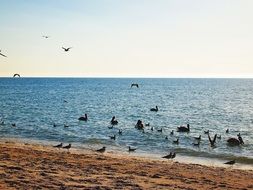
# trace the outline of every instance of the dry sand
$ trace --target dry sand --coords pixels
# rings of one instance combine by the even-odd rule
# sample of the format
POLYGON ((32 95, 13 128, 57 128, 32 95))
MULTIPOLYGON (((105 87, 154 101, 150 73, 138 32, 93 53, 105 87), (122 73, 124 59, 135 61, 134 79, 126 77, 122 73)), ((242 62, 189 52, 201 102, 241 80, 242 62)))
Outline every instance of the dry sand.
POLYGON ((145 158, 138 158, 130 156, 115 155, 108 153, 100 154, 93 151, 80 151, 70 150, 69 154, 66 150, 54 148, 48 146, 25 144, 13 142, 0 142, 0 189, 189 189, 253 189, 253 171, 238 170, 231 168, 211 167, 194 164, 185 164, 169 161, 150 160, 145 158))

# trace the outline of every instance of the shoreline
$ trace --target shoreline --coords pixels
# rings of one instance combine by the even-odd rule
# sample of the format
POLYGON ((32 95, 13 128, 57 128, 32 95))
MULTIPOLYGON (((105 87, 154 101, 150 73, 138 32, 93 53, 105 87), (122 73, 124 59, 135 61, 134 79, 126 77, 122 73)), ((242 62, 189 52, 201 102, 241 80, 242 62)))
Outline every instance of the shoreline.
POLYGON ((33 188, 66 189, 137 189, 223 189, 249 189, 253 188, 252 180, 253 170, 241 170, 230 167, 226 168, 222 167, 206 166, 198 164, 187 164, 169 160, 158 160, 112 153, 110 151, 103 154, 90 150, 69 149, 70 151, 54 148, 52 146, 37 144, 21 143, 10 141, 4 141, 1 138, 0 145, 0 188, 5 189, 29 189, 33 188))
MULTIPOLYGON (((176 162, 182 163, 185 164, 199 164, 204 166, 228 168, 229 166, 223 163, 229 160, 219 158, 195 156, 187 155, 177 154, 176 158, 172 159, 176 162)), ((110 154, 112 155, 116 155, 127 156, 135 158, 142 158, 146 159, 162 161, 167 160, 161 157, 165 155, 159 154, 160 155, 155 154, 151 154, 146 152, 134 152, 130 153, 127 151, 123 151, 116 149, 112 146, 111 149, 107 149, 110 154)), ((59 142, 52 141, 38 140, 22 138, 0 138, 0 143, 11 142, 11 143, 24 144, 28 144, 42 146, 51 147, 59 142)), ((101 146, 103 146, 103 144, 102 144, 98 146, 93 144, 94 145, 88 144, 90 145, 83 146, 72 144, 73 148, 70 149, 74 149, 76 153, 84 153, 95 150, 101 146)), ((235 169, 246 170, 253 171, 253 165, 251 164, 239 163, 238 162, 232 167, 235 169)))

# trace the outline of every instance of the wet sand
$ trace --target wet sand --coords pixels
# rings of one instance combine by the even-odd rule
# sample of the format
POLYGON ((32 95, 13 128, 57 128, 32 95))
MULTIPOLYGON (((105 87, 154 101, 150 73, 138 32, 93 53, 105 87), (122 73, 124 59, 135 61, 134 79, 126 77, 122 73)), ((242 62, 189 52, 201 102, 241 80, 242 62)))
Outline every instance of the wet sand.
POLYGON ((186 189, 190 190, 197 189, 253 189, 253 171, 238 170, 232 168, 213 167, 194 164, 185 164, 166 160, 162 161, 130 156, 107 153, 102 154, 95 151, 87 150, 72 150, 68 151, 47 146, 32 144, 28 144, 13 142, 0 142, 0 189, 186 189))

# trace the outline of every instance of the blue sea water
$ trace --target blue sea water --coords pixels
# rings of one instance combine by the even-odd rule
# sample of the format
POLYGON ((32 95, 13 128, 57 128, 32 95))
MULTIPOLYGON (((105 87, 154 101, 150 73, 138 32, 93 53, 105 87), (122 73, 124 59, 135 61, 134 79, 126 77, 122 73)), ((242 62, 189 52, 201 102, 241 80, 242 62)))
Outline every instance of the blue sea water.
POLYGON ((243 163, 253 164, 253 79, 164 79, 116 78, 0 78, 0 117, 5 121, 5 125, 0 125, 0 138, 13 138, 49 141, 53 144, 57 142, 71 143, 80 147, 88 145, 106 146, 116 150, 127 150, 128 146, 138 147, 137 152, 162 156, 170 151, 174 151, 181 155, 211 158, 230 159, 234 158, 243 163), (226 142, 229 137, 236 137, 240 132, 245 144, 238 147, 229 147, 226 142), (210 136, 221 135, 221 140, 217 139, 216 148, 210 148, 207 134, 203 134, 205 130, 210 130, 210 136), (145 123, 150 123, 150 126, 145 127, 144 133, 134 127, 139 118, 145 123), (190 123, 190 133, 176 133, 176 127, 190 123), (112 116, 116 116, 119 124, 112 129, 109 129, 112 116), (193 147, 194 137, 203 136, 199 147, 193 147), (85 113, 88 113, 88 122, 82 122, 77 119, 85 113), (159 112, 151 112, 150 108, 159 106, 159 112), (140 88, 130 87, 132 83, 138 83, 140 88), (175 145, 172 141, 179 137, 179 144, 175 145), (123 130, 122 136, 118 136, 118 128, 123 130), (108 137, 116 134, 116 141, 112 140, 108 137), (170 135, 171 130, 175 131, 174 136, 170 135), (162 134, 156 130, 163 128, 162 134), (16 123, 16 127, 12 127, 11 123, 16 123), (152 126, 155 131, 150 131, 152 126), (224 132, 229 128, 229 133, 224 132), (64 124, 69 125, 66 129, 64 124), (52 127, 55 122, 56 127, 52 127))

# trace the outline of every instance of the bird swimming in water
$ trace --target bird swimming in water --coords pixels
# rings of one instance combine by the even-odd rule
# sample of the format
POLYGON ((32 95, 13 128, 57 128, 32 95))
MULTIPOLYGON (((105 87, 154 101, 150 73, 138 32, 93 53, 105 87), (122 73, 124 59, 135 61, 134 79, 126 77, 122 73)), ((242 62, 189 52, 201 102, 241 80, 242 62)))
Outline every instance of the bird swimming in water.
POLYGON ((87 121, 88 119, 86 112, 85 115, 78 118, 79 121, 87 121))
POLYGON ((212 140, 209 134, 208 133, 208 138, 211 145, 211 147, 215 147, 216 140, 217 136, 217 134, 215 134, 213 139, 212 140))
POLYGON ((168 140, 168 136, 165 136, 165 140, 168 140))
POLYGON ((4 57, 8 57, 7 56, 1 53, 1 49, 0 51, 0 55, 4 57))
POLYGON ((118 122, 115 118, 115 116, 113 116, 110 122, 112 125, 117 125, 118 123, 118 122))
POLYGON ((173 144, 179 144, 179 138, 177 138, 177 139, 173 141, 173 144))
POLYGON ((170 135, 174 135, 174 131, 173 129, 170 133, 170 135))
POLYGON ((10 124, 13 126, 11 127, 16 127, 16 124, 14 123, 10 124))
POLYGON ((131 88, 134 86, 138 88, 139 88, 139 85, 136 83, 132 83, 131 86, 131 88))
POLYGON ((68 128, 69 126, 70 125, 64 124, 64 128, 68 128))
POLYGON ((187 124, 187 127, 183 126, 177 127, 178 132, 189 132, 190 130, 190 126, 191 125, 187 124))
POLYGON ((200 137, 194 137, 196 141, 197 140, 200 141, 201 139, 201 135, 198 136, 200 137))
POLYGON ((209 130, 205 131, 204 130, 204 134, 209 134, 209 130))
POLYGON ((64 48, 63 46, 62 49, 64 49, 65 52, 69 51, 71 48, 74 48, 72 47, 64 48))
POLYGON ((196 142, 198 143, 193 143, 193 146, 199 146, 200 145, 200 141, 196 142))
POLYGON ((234 165, 235 164, 235 160, 230 160, 232 161, 225 162, 224 164, 230 165, 234 165))
POLYGON ((240 133, 236 136, 239 138, 235 139, 237 138, 229 138, 227 141, 228 145, 233 146, 238 146, 242 144, 244 144, 244 142, 240 134, 240 133))
POLYGON ((71 144, 70 144, 66 146, 61 147, 68 150, 71 148, 71 144))
POLYGON ((136 148, 131 148, 129 145, 129 150, 127 151, 132 152, 136 150, 136 148))
POLYGON ((150 130, 153 131, 154 129, 152 126, 150 130))
POLYGON ((226 132, 227 133, 229 133, 229 129, 227 127, 226 132))
POLYGON ((112 136, 108 136, 111 138, 109 139, 116 140, 116 135, 112 136))
POLYGON ((57 148, 61 148, 63 145, 63 143, 60 143, 60 144, 53 146, 53 147, 57 148))
POLYGON ((97 152, 104 153, 106 149, 105 145, 104 147, 101 148, 96 150, 97 152))
POLYGON ((146 123, 145 126, 150 126, 150 123, 146 123))
POLYGON ((122 131, 123 130, 119 129, 118 134, 121 135, 122 135, 122 131))
POLYGON ((163 131, 162 128, 157 130, 158 132, 162 132, 163 131))
POLYGON ((157 112, 158 112, 158 106, 154 107, 156 108, 151 108, 150 111, 157 112))

